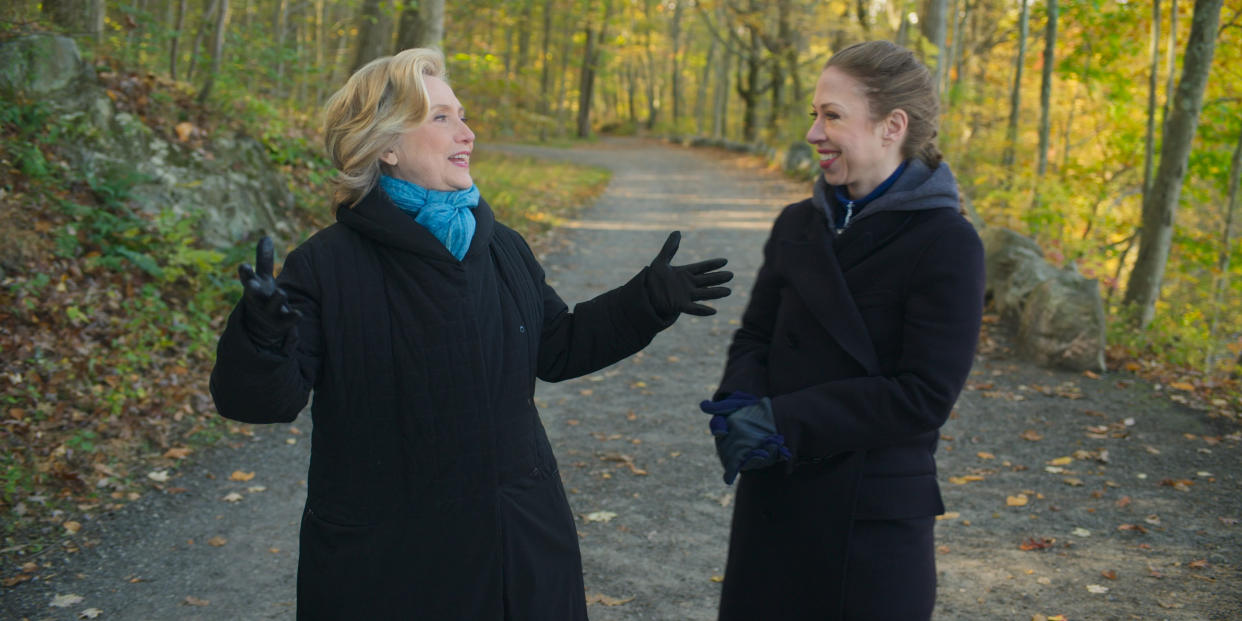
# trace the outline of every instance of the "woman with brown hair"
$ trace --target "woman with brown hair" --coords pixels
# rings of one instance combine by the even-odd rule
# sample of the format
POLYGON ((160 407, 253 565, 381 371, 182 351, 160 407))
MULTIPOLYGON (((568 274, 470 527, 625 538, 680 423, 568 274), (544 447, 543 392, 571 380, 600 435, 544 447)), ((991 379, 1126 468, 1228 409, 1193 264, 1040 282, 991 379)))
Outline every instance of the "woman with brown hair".
POLYGON ((272 242, 260 240, 255 268, 242 266, 240 274, 245 290, 220 339, 210 386, 217 408, 226 417, 250 423, 292 422, 314 392, 311 460, 300 537, 297 615, 302 620, 470 619, 580 621, 587 617, 576 528, 533 397, 536 377, 553 382, 593 372, 640 350, 684 312, 705 316, 715 311, 699 302, 728 295, 723 259, 671 267, 680 234, 671 234, 656 259, 625 284, 568 310, 519 234, 495 220, 469 173, 475 136, 445 76, 444 59, 437 50, 415 49, 373 61, 357 71, 326 105, 326 148, 339 172, 336 221, 290 252, 278 278, 272 278, 272 242))
POLYGON ((846 47, 832 56, 817 81, 806 139, 817 151, 822 172, 811 198, 786 207, 773 226, 747 309, 733 338, 724 375, 713 401, 704 401, 728 484, 740 473, 720 613, 721 620, 784 619, 917 620, 931 617, 935 599, 934 516, 943 512, 934 459, 940 428, 947 418, 971 368, 982 312, 984 281, 982 244, 971 224, 960 214, 956 182, 936 147, 939 100, 928 71, 907 49, 880 40, 846 47))

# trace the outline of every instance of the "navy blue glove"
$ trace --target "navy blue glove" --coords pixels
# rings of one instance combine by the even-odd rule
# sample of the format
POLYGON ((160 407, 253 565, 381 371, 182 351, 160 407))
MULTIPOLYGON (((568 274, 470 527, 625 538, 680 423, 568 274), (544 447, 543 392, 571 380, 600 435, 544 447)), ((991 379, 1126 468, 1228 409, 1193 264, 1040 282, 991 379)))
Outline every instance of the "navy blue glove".
POLYGON ((714 436, 718 455, 724 468, 723 482, 732 485, 739 472, 767 467, 791 458, 791 453, 785 445, 783 436, 777 432, 769 398, 760 399, 745 393, 734 393, 719 401, 703 401, 699 407, 705 412, 713 415, 710 427, 714 436))

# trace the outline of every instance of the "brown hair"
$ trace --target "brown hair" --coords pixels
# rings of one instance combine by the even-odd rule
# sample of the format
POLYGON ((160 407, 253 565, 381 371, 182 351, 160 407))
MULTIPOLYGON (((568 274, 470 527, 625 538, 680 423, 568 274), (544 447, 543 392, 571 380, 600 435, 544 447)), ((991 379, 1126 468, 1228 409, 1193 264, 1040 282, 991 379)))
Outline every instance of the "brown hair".
POLYGON ((823 68, 835 67, 858 81, 867 100, 872 121, 877 122, 887 117, 893 110, 902 109, 908 117, 907 135, 902 146, 902 156, 907 159, 918 157, 932 169, 936 168, 943 159, 936 143, 939 120, 939 98, 931 73, 925 65, 917 60, 911 51, 888 41, 870 41, 851 45, 837 52, 827 62, 823 68))
POLYGON ((430 76, 446 79, 444 56, 435 49, 415 48, 405 50, 393 56, 377 58, 357 70, 340 90, 333 94, 325 106, 324 117, 324 136, 326 150, 333 164, 339 172, 333 181, 335 186, 334 202, 353 206, 376 186, 381 171, 379 158, 385 150, 392 148, 402 133, 425 122, 429 109, 429 98, 425 77, 430 76))

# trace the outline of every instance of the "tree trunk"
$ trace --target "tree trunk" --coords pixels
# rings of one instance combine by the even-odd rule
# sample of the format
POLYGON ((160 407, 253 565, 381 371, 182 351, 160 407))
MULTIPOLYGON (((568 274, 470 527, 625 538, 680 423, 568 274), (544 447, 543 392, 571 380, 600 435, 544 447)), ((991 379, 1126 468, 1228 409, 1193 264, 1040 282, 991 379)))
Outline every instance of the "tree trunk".
POLYGON ((536 109, 541 118, 540 122, 539 137, 540 141, 546 140, 549 117, 551 89, 551 71, 550 44, 552 29, 552 0, 543 0, 541 53, 540 60, 540 95, 536 103, 536 109))
POLYGON ((1010 111, 1007 132, 1006 148, 1003 155, 1002 162, 1005 167, 1011 169, 1014 165, 1021 104, 1021 85, 1024 67, 1027 40, 1029 35, 1029 6, 1027 0, 1021 0, 1018 47, 1015 62, 1015 68, 1014 79, 1010 99, 1010 111))
POLYGON ((102 43, 105 22, 106 20, 106 4, 105 0, 90 0, 89 14, 87 20, 87 31, 91 36, 95 45, 98 45, 102 43))
POLYGON ((1196 0, 1190 33, 1183 61, 1183 70, 1165 128, 1158 170, 1152 184, 1152 190, 1143 201, 1140 243, 1135 265, 1128 280, 1125 300, 1126 306, 1137 307, 1136 319, 1139 328, 1145 328, 1153 317, 1170 249, 1175 217, 1192 143, 1201 111, 1203 96, 1215 49, 1217 32, 1223 0, 1196 0))
POLYGON ((411 6, 407 3, 400 18, 395 52, 413 48, 439 47, 442 42, 444 26, 443 26, 445 10, 443 0, 418 0, 416 6, 411 6))
POLYGON ((1143 181, 1142 189, 1144 198, 1150 193, 1154 164, 1155 126, 1156 109, 1160 54, 1160 23, 1161 19, 1160 0, 1153 0, 1150 46, 1151 60, 1149 74, 1147 116, 1143 181))
POLYGON ((676 132, 681 113, 681 23, 683 12, 683 2, 674 0, 673 16, 670 26, 670 34, 672 49, 670 85, 672 110, 671 111, 673 128, 676 132))
POLYGON ((203 88, 198 95, 197 99, 200 104, 205 103, 209 97, 215 81, 220 71, 224 50, 224 42, 229 16, 229 0, 219 0, 219 7, 216 20, 212 51, 212 63, 203 88))
POLYGON ((351 74, 369 62, 386 54, 389 48, 392 24, 389 10, 390 5, 388 0, 364 0, 356 22, 357 38, 354 57, 350 70, 351 74))
POLYGON ((186 76, 186 82, 192 82, 196 76, 195 70, 199 60, 202 39, 205 35, 207 26, 213 19, 219 6, 220 0, 204 0, 206 7, 198 28, 192 45, 190 61, 186 76))
POLYGON ((946 42, 947 36, 948 0, 930 0, 926 25, 923 32, 931 41, 937 51, 934 76, 937 89, 941 88, 944 82, 944 77, 946 72, 947 56, 946 42))
POLYGON ((1173 97, 1175 86, 1176 51, 1178 20, 1178 0, 1171 0, 1170 7, 1169 33, 1167 38, 1166 51, 1166 77, 1165 98, 1162 109, 1161 125, 1162 131, 1168 117, 1170 103, 1173 97))
POLYGON ((42 4, 42 12, 44 16, 51 20, 53 24, 64 30, 68 34, 73 35, 87 33, 90 13, 90 0, 44 0, 42 4))
POLYGON ((276 59, 276 89, 278 93, 283 89, 284 75, 284 51, 288 18, 289 0, 275 0, 274 28, 275 32, 276 59))
POLYGON ((732 90, 730 81, 732 74, 731 66, 734 62, 734 56, 726 48, 722 53, 722 57, 717 67, 714 91, 712 119, 712 138, 723 139, 727 134, 728 99, 732 90))
POLYGON ((565 105, 567 86, 570 74, 570 57, 572 45, 573 20, 567 15, 563 15, 561 21, 563 30, 561 39, 560 67, 556 74, 556 89, 557 94, 554 100, 553 114, 558 118, 558 132, 561 128, 562 112, 565 105))
POLYGON ((716 55, 719 44, 715 37, 710 37, 708 50, 705 57, 705 61, 698 85, 695 103, 695 131, 697 135, 705 135, 707 126, 707 104, 709 97, 709 90, 711 79, 711 71, 718 62, 716 55))
POLYGON ((1047 19, 1043 57, 1043 63, 1040 98, 1041 114, 1039 124, 1039 137, 1037 177, 1042 178, 1046 173, 1048 162, 1048 153, 1050 138, 1050 104, 1055 62, 1055 52, 1058 11, 1057 0, 1047 0, 1047 19))
POLYGON ((521 74, 527 66, 528 62, 531 33, 531 27, 530 23, 532 18, 534 0, 523 0, 522 5, 522 10, 518 27, 518 41, 515 74, 521 74))
POLYGON ((1229 287, 1233 238, 1233 224, 1239 201, 1239 185, 1242 178, 1242 131, 1240 133, 1232 156, 1227 194, 1228 198, 1224 216, 1223 237, 1217 265, 1219 276, 1216 284, 1212 309, 1212 318, 1209 330, 1208 349, 1205 359, 1207 372, 1211 373, 1214 362, 1216 341, 1223 302, 1229 287))
POLYGON ((591 125, 590 118, 593 95, 594 83, 598 69, 600 41, 604 40, 608 22, 611 16, 611 6, 612 0, 604 0, 604 8, 603 19, 597 31, 589 21, 586 27, 586 48, 583 55, 583 60, 580 73, 579 104, 577 117, 577 136, 582 139, 591 136, 591 125))
POLYGON ((170 80, 177 81, 177 70, 179 62, 179 45, 185 25, 186 14, 188 10, 188 0, 178 0, 177 7, 177 13, 175 25, 170 42, 170 80))

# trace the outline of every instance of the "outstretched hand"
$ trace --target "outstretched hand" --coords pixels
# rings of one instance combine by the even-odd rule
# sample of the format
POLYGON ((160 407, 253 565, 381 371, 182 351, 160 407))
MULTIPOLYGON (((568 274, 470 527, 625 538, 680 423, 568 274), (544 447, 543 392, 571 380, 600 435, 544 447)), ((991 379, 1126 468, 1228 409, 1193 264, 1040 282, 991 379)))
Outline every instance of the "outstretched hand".
POLYGON ((256 345, 269 349, 280 349, 288 332, 296 325, 300 312, 289 306, 287 293, 277 285, 273 275, 274 257, 274 246, 270 237, 263 236, 256 245, 256 259, 254 268, 248 264, 241 264, 238 269, 239 279, 244 287, 243 300, 244 312, 243 323, 251 339, 256 345))
POLYGON ((681 236, 680 231, 673 231, 668 237, 662 248, 650 265, 647 282, 647 289, 653 306, 662 317, 672 319, 679 313, 706 316, 715 314, 716 310, 698 302, 726 297, 731 293, 729 288, 721 286, 731 280, 733 276, 731 272, 719 270, 728 262, 722 257, 680 266, 671 266, 671 261, 678 249, 681 236))

